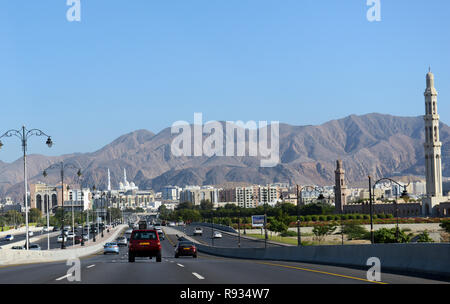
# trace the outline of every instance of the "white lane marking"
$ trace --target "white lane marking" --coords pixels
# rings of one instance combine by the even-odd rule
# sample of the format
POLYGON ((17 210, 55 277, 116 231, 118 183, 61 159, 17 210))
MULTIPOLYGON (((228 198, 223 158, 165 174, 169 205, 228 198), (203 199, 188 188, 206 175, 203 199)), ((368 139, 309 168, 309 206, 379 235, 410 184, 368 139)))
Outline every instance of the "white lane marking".
POLYGON ((184 267, 184 265, 177 263, 178 266, 183 267, 184 267))
POLYGON ((198 278, 198 279, 202 280, 205 278, 197 273, 193 272, 192 274, 198 278))
POLYGON ((94 267, 96 265, 94 264, 88 266, 85 268, 89 268, 87 269, 94 267))
POLYGON ((73 274, 68 274, 64 276, 56 279, 58 281, 66 278, 72 275, 73 274))

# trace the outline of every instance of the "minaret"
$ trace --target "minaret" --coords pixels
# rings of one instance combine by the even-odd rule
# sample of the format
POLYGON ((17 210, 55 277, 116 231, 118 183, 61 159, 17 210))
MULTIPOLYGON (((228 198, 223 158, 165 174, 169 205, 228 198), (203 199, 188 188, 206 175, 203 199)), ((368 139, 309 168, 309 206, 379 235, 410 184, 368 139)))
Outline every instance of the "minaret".
POLYGON ((126 169, 124 167, 124 185, 126 185, 127 181, 126 173, 126 169))
POLYGON ((337 167, 335 171, 335 188, 334 186, 335 194, 335 208, 337 213, 342 213, 346 203, 347 187, 345 181, 345 171, 343 168, 342 164, 342 160, 337 160, 336 165, 337 163, 337 167))
POLYGON ((108 191, 111 191, 111 184, 110 171, 108 167, 108 169, 108 191))
POLYGON ((442 194, 442 179, 441 156, 441 148, 442 144, 439 137, 439 116, 437 110, 437 96, 438 94, 434 86, 434 75, 432 74, 430 69, 426 76, 426 89, 424 94, 425 98, 425 113, 424 117, 425 125, 425 145, 424 143, 425 157, 426 189, 427 198, 424 202, 423 207, 423 213, 426 215, 432 213, 433 207, 441 202, 442 194))

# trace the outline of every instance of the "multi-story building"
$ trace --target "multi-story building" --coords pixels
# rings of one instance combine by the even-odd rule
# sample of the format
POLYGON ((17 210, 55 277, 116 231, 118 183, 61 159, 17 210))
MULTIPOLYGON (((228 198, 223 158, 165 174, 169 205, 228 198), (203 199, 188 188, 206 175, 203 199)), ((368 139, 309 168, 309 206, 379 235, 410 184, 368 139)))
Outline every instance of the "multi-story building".
POLYGON ((200 205, 202 200, 207 200, 213 203, 217 203, 219 200, 219 195, 220 189, 217 189, 211 186, 188 186, 183 188, 180 194, 179 202, 190 202, 196 205, 200 205))
POLYGON ((161 197, 163 200, 172 201, 177 201, 181 198, 180 197, 181 188, 177 186, 164 186, 162 190, 161 197))

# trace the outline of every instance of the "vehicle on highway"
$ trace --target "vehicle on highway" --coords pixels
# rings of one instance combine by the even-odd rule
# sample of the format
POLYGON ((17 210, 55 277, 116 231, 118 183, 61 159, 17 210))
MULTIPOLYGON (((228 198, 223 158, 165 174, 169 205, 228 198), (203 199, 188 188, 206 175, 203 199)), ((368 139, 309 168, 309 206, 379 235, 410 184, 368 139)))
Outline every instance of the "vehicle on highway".
POLYGON ((104 246, 104 254, 110 253, 119 254, 119 247, 117 243, 115 242, 109 242, 111 243, 106 243, 104 246))
POLYGON ((127 246, 128 244, 127 238, 124 236, 120 236, 122 237, 118 237, 116 240, 119 246, 127 246))
POLYGON ((64 228, 63 232, 65 236, 68 236, 69 231, 65 229, 64 228))
POLYGON ((203 232, 202 228, 198 227, 197 226, 194 230, 193 234, 194 236, 198 235, 202 236, 203 232))
POLYGON ((64 237, 63 235, 59 235, 57 238, 57 242, 60 243, 62 243, 63 242, 63 238, 65 243, 66 241, 67 243, 67 238, 64 234, 64 237))
POLYGON ((83 239, 81 236, 77 235, 74 237, 75 243, 76 244, 80 244, 82 239, 83 239))
POLYGON ((3 240, 6 241, 10 241, 14 240, 14 235, 8 234, 10 235, 6 235, 3 240))
POLYGON ((215 231, 213 235, 214 238, 222 238, 222 236, 221 232, 215 231))
POLYGON ((186 241, 182 241, 175 245, 175 258, 179 258, 179 256, 192 256, 193 258, 197 258, 197 249, 193 242, 186 241))
POLYGON ((157 230, 158 235, 160 239, 161 240, 165 240, 165 236, 162 230, 157 230))
POLYGON ((54 232, 59 231, 59 227, 55 226, 54 226, 52 230, 54 232))
POLYGON ((49 232, 51 229, 48 227, 44 227, 42 230, 42 232, 49 232))
POLYGON ((87 234, 83 234, 83 239, 84 241, 88 241, 89 239, 87 234))
POLYGON ((67 238, 69 239, 73 239, 75 236, 75 234, 71 231, 70 230, 67 234, 67 238))
POLYGON ((41 250, 41 247, 37 244, 32 244, 29 246, 29 250, 39 250, 37 251, 41 250))
POLYGON ((64 230, 72 230, 70 225, 66 225, 65 227, 64 225, 64 230))
POLYGON ((34 235, 34 232, 32 231, 28 231, 28 236, 30 237, 34 235))
POLYGON ((177 225, 173 222, 169 222, 169 226, 171 227, 175 227, 177 225))
POLYGON ((16 250, 23 250, 26 248, 23 246, 12 246, 11 249, 16 250))
POLYGON ((134 230, 131 235, 130 239, 129 244, 128 258, 129 262, 135 262, 135 257, 151 257, 149 258, 156 257, 156 262, 161 262, 161 252, 162 248, 158 234, 156 230, 134 230))

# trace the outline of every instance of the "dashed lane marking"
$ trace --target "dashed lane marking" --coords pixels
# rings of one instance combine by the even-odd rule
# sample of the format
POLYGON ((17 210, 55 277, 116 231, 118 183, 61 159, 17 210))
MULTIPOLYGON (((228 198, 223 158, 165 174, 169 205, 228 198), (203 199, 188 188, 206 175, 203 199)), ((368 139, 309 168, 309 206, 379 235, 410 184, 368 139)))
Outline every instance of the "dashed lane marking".
POLYGON ((72 275, 73 274, 68 274, 64 276, 56 279, 56 281, 59 281, 68 277, 72 275))
POLYGON ((95 264, 91 264, 93 265, 90 265, 86 267, 87 269, 91 268, 95 266, 95 264))
POLYGON ((178 266, 183 267, 184 267, 184 265, 177 263, 178 266))
POLYGON ((195 272, 192 272, 193 275, 197 277, 197 278, 201 280, 206 279, 204 277, 195 272))

